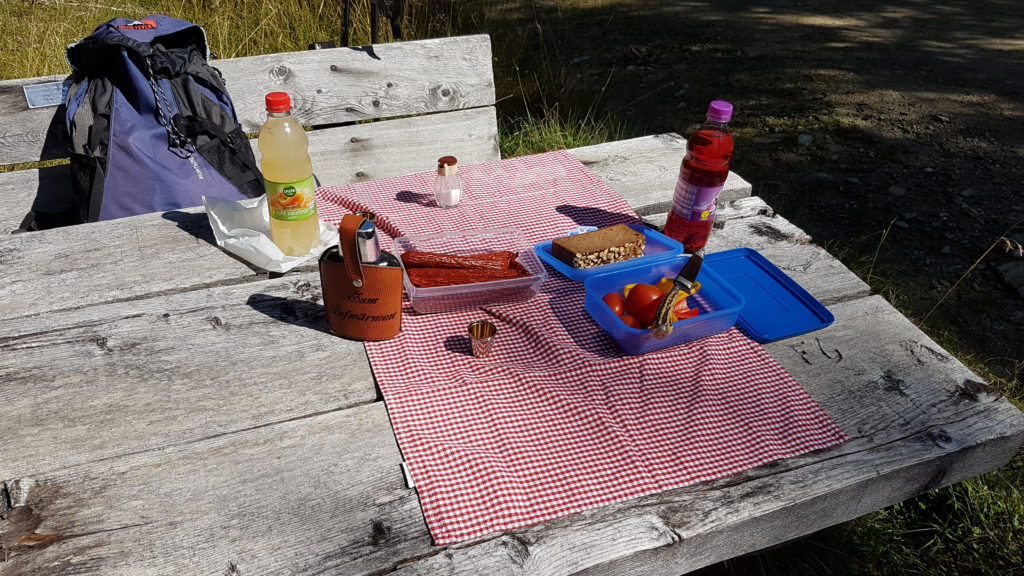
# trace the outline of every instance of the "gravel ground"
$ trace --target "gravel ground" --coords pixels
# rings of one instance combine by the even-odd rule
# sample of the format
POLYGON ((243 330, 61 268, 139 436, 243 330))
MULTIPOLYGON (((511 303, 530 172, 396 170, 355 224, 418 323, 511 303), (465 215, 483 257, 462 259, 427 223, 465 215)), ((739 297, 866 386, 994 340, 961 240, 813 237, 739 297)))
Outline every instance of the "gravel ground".
POLYGON ((878 0, 786 0, 691 2, 657 0, 609 0, 589 3, 537 1, 532 19, 544 22, 545 38, 522 22, 525 50, 545 50, 547 58, 569 70, 576 90, 624 123, 627 136, 673 131, 688 136, 714 98, 734 103, 735 154, 732 165, 778 213, 797 224, 866 278, 910 317, 919 320, 941 301, 927 321, 948 348, 972 355, 999 376, 1020 379, 1024 364, 1024 259, 999 238, 1024 242, 1024 31, 1024 2, 1013 0, 964 0, 885 2, 878 0))

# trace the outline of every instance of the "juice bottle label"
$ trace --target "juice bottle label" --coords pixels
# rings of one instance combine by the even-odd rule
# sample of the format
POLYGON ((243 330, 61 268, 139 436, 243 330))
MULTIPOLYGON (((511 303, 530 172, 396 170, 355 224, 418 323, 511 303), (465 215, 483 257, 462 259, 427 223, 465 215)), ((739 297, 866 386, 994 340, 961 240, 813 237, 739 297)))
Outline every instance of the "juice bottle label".
POLYGON ((713 218, 715 213, 715 205, 717 197, 725 186, 701 187, 686 182, 680 175, 673 198, 672 212, 688 220, 702 222, 713 218))
POLYGON ((267 195, 269 210, 271 218, 287 221, 295 221, 305 219, 316 214, 313 177, 311 176, 301 181, 290 183, 279 183, 265 180, 265 187, 267 195))

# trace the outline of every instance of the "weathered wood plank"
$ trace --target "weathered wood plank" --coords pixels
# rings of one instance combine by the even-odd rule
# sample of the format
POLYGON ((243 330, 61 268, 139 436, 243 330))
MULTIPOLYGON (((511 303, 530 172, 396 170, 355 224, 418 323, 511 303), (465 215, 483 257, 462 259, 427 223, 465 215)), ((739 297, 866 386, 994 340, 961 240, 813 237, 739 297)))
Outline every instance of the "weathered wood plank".
MULTIPOLYGON (((310 152, 317 176, 322 185, 345 184, 436 169, 438 158, 445 155, 455 155, 463 165, 500 160, 496 113, 493 107, 461 111, 317 130, 310 132, 310 152)), ((253 140, 255 151, 259 160, 259 151, 253 140)))
MULTIPOLYGON (((606 143, 573 149, 568 151, 623 196, 629 199, 634 209, 641 216, 665 212, 670 209, 681 162, 686 150, 686 140, 677 134, 668 133, 606 143)), ((738 175, 731 172, 720 197, 725 202, 749 196, 752 189, 751 185, 738 175)))
POLYGON ((37 574, 94 574, 107 576, 165 574, 381 574, 406 558, 430 550, 429 537, 415 493, 406 487, 399 467, 400 457, 382 402, 133 455, 6 483, 14 508, 9 514, 14 523, 0 522, 0 541, 9 558, 0 557, 0 574, 7 576, 37 574), (28 532, 37 536, 18 542, 28 532))
MULTIPOLYGON (((317 178, 324 185, 341 184, 400 175, 432 169, 440 155, 453 154, 464 164, 483 163, 500 159, 495 111, 492 107, 446 113, 320 129, 309 132, 310 152, 317 178)), ((71 176, 67 165, 38 169, 32 169, 0 174, 0 194, 9 201, 10 210, 0 211, 0 235, 6 234, 18 227, 40 193, 40 204, 58 209, 68 205, 71 176)), ((259 158, 256 139, 250 142, 259 158)))
POLYGON ((449 547, 432 547, 413 492, 402 487, 397 452, 382 404, 376 403, 24 477, 4 479, 18 518, 49 546, 12 546, 15 527, 0 527, 6 550, 16 552, 0 569, 0 574, 223 573, 230 562, 243 574, 309 573, 430 575, 435 574, 676 574, 806 534, 923 492, 996 468, 1013 456, 1024 440, 1024 416, 1003 399, 978 387, 964 393, 961 380, 977 377, 940 349, 878 296, 834 305, 837 323, 804 341, 819 340, 823 353, 805 354, 794 339, 767 347, 853 438, 843 446, 782 461, 714 482, 691 486, 588 511, 544 524, 449 547), (184 495, 188 504, 166 511, 184 495))
MULTIPOLYGON (((351 47, 265 55, 213 61, 222 72, 243 128, 248 132, 258 132, 265 119, 264 95, 272 91, 288 91, 292 98, 295 116, 306 125, 331 124, 455 110, 494 105, 495 99, 489 35, 475 35, 383 44, 367 47, 351 47)), ((49 81, 62 81, 62 76, 0 81, 0 113, 5 121, 0 133, 0 165, 67 157, 66 148, 60 141, 62 107, 28 109, 22 86, 49 81)))
POLYGON ((494 105, 495 97, 491 60, 491 44, 489 35, 471 35, 353 47, 265 55, 214 61, 224 76, 243 127, 250 132, 258 131, 265 120, 264 96, 267 92, 277 90, 289 92, 293 102, 293 114, 305 125, 319 125, 447 111, 494 105))
MULTIPOLYGON (((190 209, 162 214, 152 214, 26 235, 0 236, 0 264, 5 268, 4 289, 12 296, 0 301, 0 318, 8 318, 121 299, 142 297, 158 292, 228 282, 260 279, 260 272, 214 246, 206 215, 190 209), (50 279, 62 274, 63 286, 76 286, 74 293, 55 285, 50 279)), ((350 165, 345 158, 332 162, 317 143, 317 166, 325 165, 324 183, 331 183, 328 177, 344 178, 365 168, 375 174, 387 173, 389 166, 384 158, 374 165, 350 165)), ((663 144, 658 139, 639 139, 630 146, 637 157, 645 157, 647 145, 657 153, 663 144)), ((418 151, 405 156, 418 167, 414 171, 432 168, 435 157, 427 167, 419 166, 420 158, 427 160, 434 149, 427 141, 418 151)), ((770 209, 758 199, 741 203, 744 215, 770 209)), ((625 196, 632 206, 644 206, 645 197, 625 196)), ((467 157, 488 156, 488 151, 475 147, 476 153, 466 150, 467 157)), ((408 122, 419 126, 420 118, 391 120, 387 124, 408 122)), ((389 138, 401 139, 406 132, 401 129, 389 133, 389 138)), ((341 132, 358 138, 358 125, 341 132)), ((479 117, 466 125, 479 127, 488 120, 479 117)), ((424 141, 430 138, 429 128, 422 127, 424 141)), ((467 115, 481 116, 488 112, 466 111, 467 115)), ((410 133, 422 133, 419 127, 410 133)), ((628 193, 637 187, 623 189, 628 193)), ((396 159, 396 167, 404 160, 396 159)), ((406 163, 403 169, 413 168, 406 163)))
MULTIPOLYGON (((147 360, 137 366, 130 364, 141 357, 133 350, 151 347, 163 357, 176 341, 191 340, 182 336, 198 322, 205 329, 210 321, 209 348, 216 349, 223 344, 218 328, 230 318, 231 335, 252 330, 269 336, 268 347, 276 338, 289 339, 290 327, 267 324, 268 318, 252 314, 247 293, 257 285, 244 285, 181 293, 161 300, 144 298, 168 290, 195 288, 218 278, 225 282, 255 281, 259 278, 251 269, 208 244, 172 260, 179 251, 153 257, 149 245, 123 258, 110 258, 116 267, 88 261, 91 250, 84 254, 85 263, 74 258, 41 277, 24 262, 10 261, 6 297, 0 304, 0 310, 7 314, 0 346, 6 354, 0 372, 3 376, 5 366, 33 367, 25 375, 9 368, 11 380, 27 384, 53 361, 66 368, 59 378, 95 382, 112 378, 116 382, 127 374, 141 393, 152 385, 164 390, 165 382, 159 378, 151 382, 147 360), (175 318, 183 309, 190 320, 176 328, 162 320, 165 313, 175 318), (137 339, 132 334, 151 324, 160 330, 137 339), (203 273, 187 279, 178 272, 186 269, 203 273), (126 301, 102 306, 88 306, 119 299, 126 301), (120 350, 125 347, 133 351, 124 358, 120 350), (60 273, 60 284, 50 279, 60 273), (125 275, 134 280, 125 284, 125 275)), ((778 235, 766 235, 758 249, 825 304, 866 296, 868 287, 821 248, 809 244, 787 242, 778 235)), ((767 210, 760 198, 747 198, 725 212, 751 216, 733 219, 723 232, 715 235, 713 249, 724 249, 744 246, 746 221, 765 222, 799 236, 798 231, 782 218, 757 215, 767 210)), ((179 232, 168 223, 145 216, 135 217, 138 238, 149 238, 158 254, 179 232)), ((318 297, 319 279, 316 273, 290 275, 281 281, 258 284, 294 297, 295 286, 302 286, 308 299, 318 297)), ((234 359, 207 358, 207 371, 218 378, 229 378, 234 359)), ((25 458, 72 458, 27 442, 25 458)), ((178 219, 205 230, 205 214, 181 212, 178 219)), ((323 330, 320 305, 292 302, 311 315, 323 330)), ((49 241, 11 250, 12 258, 49 246, 49 241)), ((69 245, 90 246, 89 242, 110 242, 106 234, 95 237, 83 236, 69 245)), ((69 440, 68 449, 87 459, 87 451, 69 440)), ((75 233, 98 228, 91 224, 66 230, 75 233)), ((24 418, 38 410, 27 404, 22 411, 24 418)), ((21 234, 6 240, 28 242, 31 238, 21 234)), ((22 429, 38 429, 34 420, 23 423, 22 429)), ((32 261, 46 260, 45 253, 35 255, 32 261)), ((59 429, 40 436, 62 435, 59 429)), ((98 398, 107 392, 103 389, 93 391, 98 398)), ((44 239, 60 231, 40 233, 44 239)), ((184 350, 183 363, 192 353, 184 350)), ((282 301, 276 296, 270 303, 282 301)))
MULTIPOLYGON (((759 197, 747 197, 724 203, 717 215, 717 220, 724 223, 724 227, 714 231, 706 246, 708 254, 743 247, 755 249, 826 305, 836 302, 865 296, 870 293, 870 287, 835 258, 817 245, 811 244, 812 238, 795 225, 777 214, 759 197)), ((643 217, 647 224, 659 229, 663 228, 667 213, 660 213, 643 217)))
POLYGON ((327 329, 317 275, 310 274, 53 313, 44 316, 6 320, 0 340, 0 389, 4 393, 3 456, 0 460, 0 479, 166 446, 376 400, 377 396, 362 343, 332 336, 327 329))
POLYGON ((5 319, 114 301, 137 298, 162 292, 215 284, 259 279, 261 271, 216 247, 206 214, 199 209, 145 215, 60 229, 0 237, 0 265, 5 273, 2 281, 4 298, 0 300, 0 317, 5 319))

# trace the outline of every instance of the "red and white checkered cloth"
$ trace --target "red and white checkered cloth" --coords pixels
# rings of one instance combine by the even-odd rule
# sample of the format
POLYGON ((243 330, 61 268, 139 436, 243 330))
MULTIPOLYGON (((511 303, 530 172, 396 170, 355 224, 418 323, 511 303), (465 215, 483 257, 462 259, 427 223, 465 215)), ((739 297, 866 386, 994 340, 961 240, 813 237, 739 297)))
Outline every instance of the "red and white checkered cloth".
MULTIPOLYGON (((365 346, 401 448, 416 484, 428 526, 437 544, 447 544, 535 523, 622 500, 733 474, 774 460, 840 444, 848 438, 778 363, 737 329, 694 342, 639 356, 626 356, 584 311, 583 287, 554 272, 537 297, 521 304, 435 315, 418 315, 407 304, 398 338, 365 346), (466 333, 468 323, 485 317, 498 327, 494 348, 486 359, 473 358, 466 333)), ((563 235, 578 225, 602 226, 639 220, 624 200, 568 153, 556 152, 459 168, 466 188, 460 207, 445 210, 432 205, 433 172, 318 190, 320 213, 331 222, 349 211, 370 210, 378 214, 378 227, 388 236, 509 226, 519 227, 533 243, 563 235)))

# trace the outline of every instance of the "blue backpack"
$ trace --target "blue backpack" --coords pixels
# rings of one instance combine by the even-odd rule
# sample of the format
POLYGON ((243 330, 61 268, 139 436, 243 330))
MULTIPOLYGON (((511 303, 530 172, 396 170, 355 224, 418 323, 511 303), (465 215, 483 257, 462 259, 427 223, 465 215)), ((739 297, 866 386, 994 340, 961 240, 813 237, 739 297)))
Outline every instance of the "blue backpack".
POLYGON ((263 195, 263 181, 248 139, 240 126, 220 72, 208 64, 209 51, 204 30, 195 24, 161 15, 155 15, 139 20, 116 18, 99 26, 89 37, 67 47, 66 55, 73 72, 67 98, 66 121, 71 151, 72 190, 82 223, 202 205, 202 195, 234 199, 263 195))

